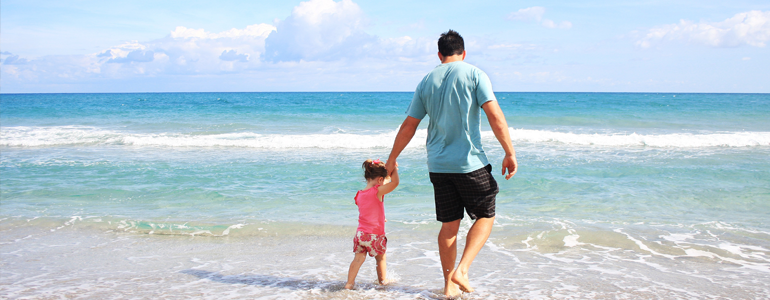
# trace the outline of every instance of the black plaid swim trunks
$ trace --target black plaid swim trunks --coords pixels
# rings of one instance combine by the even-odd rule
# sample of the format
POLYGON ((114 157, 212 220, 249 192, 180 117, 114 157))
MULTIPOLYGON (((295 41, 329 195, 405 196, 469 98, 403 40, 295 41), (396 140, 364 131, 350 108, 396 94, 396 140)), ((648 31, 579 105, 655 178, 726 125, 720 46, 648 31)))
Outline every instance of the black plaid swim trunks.
POLYGON ((430 179, 434 187, 435 204, 437 220, 441 222, 450 222, 464 218, 464 210, 467 212, 471 219, 495 217, 495 204, 496 196, 499 190, 497 183, 491 174, 492 169, 491 164, 469 173, 429 173, 430 179))

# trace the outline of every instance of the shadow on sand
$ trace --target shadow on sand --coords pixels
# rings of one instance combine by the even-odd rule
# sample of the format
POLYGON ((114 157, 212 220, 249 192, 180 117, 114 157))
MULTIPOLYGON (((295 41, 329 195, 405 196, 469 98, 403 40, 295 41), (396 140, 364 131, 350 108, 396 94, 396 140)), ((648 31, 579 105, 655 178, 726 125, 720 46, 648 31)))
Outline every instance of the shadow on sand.
POLYGON ((323 290, 332 291, 341 290, 344 286, 344 282, 338 281, 330 281, 312 280, 292 278, 280 277, 268 275, 225 275, 215 272, 200 270, 188 269, 188 270, 179 271, 184 274, 192 275, 200 278, 222 283, 231 284, 237 284, 252 285, 268 287, 278 287, 299 290, 307 290, 319 288, 323 290))
MULTIPOLYGON (((185 274, 195 276, 202 279, 207 279, 216 282, 230 284, 240 284, 256 286, 284 288, 295 290, 308 290, 319 289, 325 292, 334 292, 343 290, 345 282, 341 281, 336 281, 314 280, 294 278, 280 277, 269 275, 223 275, 217 272, 206 271, 202 270, 188 269, 179 272, 185 274)), ((392 292, 419 295, 431 299, 440 299, 441 297, 433 292, 426 289, 421 289, 412 287, 392 285, 386 286, 381 286, 373 284, 361 283, 357 283, 357 289, 366 290, 377 290, 385 292, 392 292)))

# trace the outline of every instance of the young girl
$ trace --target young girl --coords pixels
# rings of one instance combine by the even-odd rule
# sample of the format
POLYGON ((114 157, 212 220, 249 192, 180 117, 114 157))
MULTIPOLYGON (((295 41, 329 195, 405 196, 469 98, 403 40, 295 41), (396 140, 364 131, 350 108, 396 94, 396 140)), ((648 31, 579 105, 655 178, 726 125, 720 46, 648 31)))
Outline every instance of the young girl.
POLYGON ((366 254, 375 257, 378 280, 381 285, 386 285, 386 250, 387 240, 385 236, 384 225, 385 220, 383 203, 384 195, 393 191, 400 184, 396 168, 389 178, 383 161, 367 159, 363 164, 364 174, 367 184, 363 190, 359 190, 354 198, 359 210, 359 224, 354 241, 354 248, 355 256, 350 265, 346 289, 353 289, 358 271, 366 258, 366 254))

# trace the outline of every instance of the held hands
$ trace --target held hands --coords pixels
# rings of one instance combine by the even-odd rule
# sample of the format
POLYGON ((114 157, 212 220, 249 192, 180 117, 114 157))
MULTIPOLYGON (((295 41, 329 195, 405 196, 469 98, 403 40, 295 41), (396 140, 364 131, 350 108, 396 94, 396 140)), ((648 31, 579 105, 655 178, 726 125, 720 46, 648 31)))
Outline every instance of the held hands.
POLYGON ((390 160, 386 162, 387 177, 390 177, 390 182, 379 187, 377 195, 378 199, 383 200, 383 196, 393 191, 399 184, 399 178, 397 170, 398 165, 394 160, 390 160))
POLYGON ((388 175, 388 176, 392 176, 392 174, 398 167, 398 165, 395 159, 390 160, 390 159, 386 161, 385 169, 386 168, 388 175))
POLYGON ((507 155, 503 158, 502 165, 502 175, 506 175, 504 179, 508 180, 516 174, 518 168, 518 164, 515 155, 507 155), (506 169, 508 172, 507 176, 506 174, 506 169))

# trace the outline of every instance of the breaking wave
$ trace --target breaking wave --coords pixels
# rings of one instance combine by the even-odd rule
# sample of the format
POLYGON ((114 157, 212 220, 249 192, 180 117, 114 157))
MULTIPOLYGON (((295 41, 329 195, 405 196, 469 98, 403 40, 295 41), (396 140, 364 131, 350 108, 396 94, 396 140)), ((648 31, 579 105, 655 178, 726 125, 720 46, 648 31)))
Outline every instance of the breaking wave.
MULTIPOLYGON (((134 133, 81 126, 26 127, 3 127, 0 146, 13 147, 44 147, 118 145, 141 147, 234 147, 276 149, 316 148, 323 149, 355 149, 390 148, 398 130, 375 133, 356 133, 334 132, 299 134, 263 134, 251 132, 208 134, 186 133, 134 133)), ((763 147, 770 146, 770 132, 738 132, 649 134, 625 133, 577 133, 541 130, 516 129, 510 128, 511 137, 515 144, 542 144, 617 147, 690 148, 717 147, 763 147)), ((428 130, 422 129, 417 132, 410 147, 423 147, 428 130)), ((494 142, 494 136, 491 131, 486 131, 481 133, 485 143, 494 142)))

